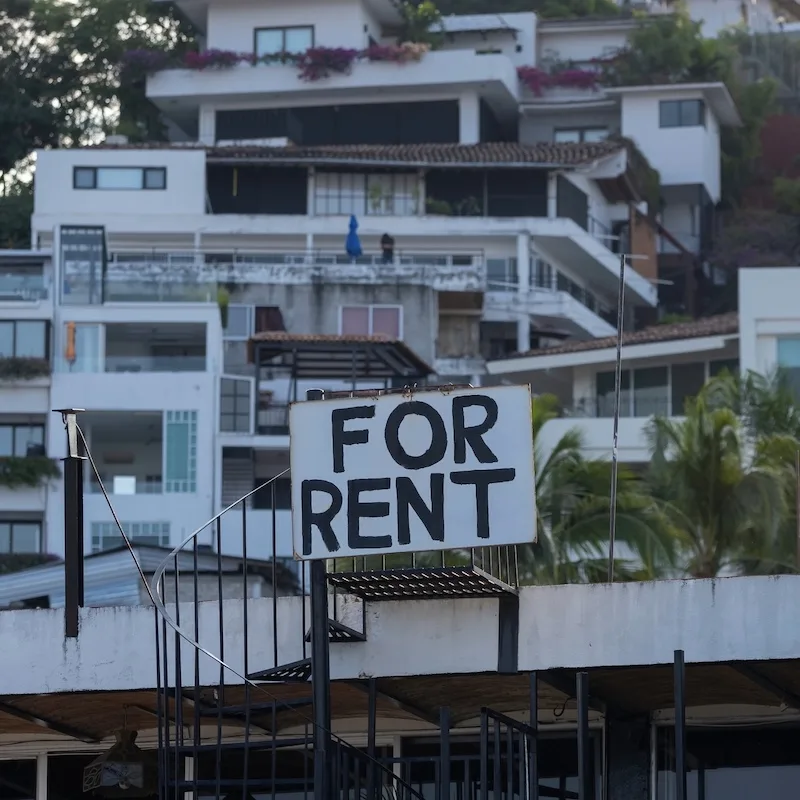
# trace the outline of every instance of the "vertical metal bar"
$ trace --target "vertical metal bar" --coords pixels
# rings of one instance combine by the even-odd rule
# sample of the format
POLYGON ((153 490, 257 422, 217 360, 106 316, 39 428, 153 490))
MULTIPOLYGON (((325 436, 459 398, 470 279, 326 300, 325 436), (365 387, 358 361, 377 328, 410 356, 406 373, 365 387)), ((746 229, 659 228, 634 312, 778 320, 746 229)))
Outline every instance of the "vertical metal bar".
POLYGON ((621 253, 619 261, 620 267, 618 297, 617 330, 614 399, 611 470, 610 505, 609 540, 608 583, 614 582, 614 554, 616 533, 618 466, 618 449, 621 385, 621 359, 624 324, 624 283, 627 254, 621 253))
POLYGON ((160 800, 166 800, 163 784, 163 777, 166 773, 165 752, 162 723, 166 712, 165 707, 166 699, 163 690, 161 662, 160 629, 160 614, 154 605, 155 639, 156 673, 157 692, 156 696, 157 706, 157 737, 158 783, 158 793, 160 800))
POLYGON ((500 725, 498 720, 494 718, 493 723, 493 778, 494 800, 502 800, 501 767, 502 754, 501 749, 500 725))
POLYGON ((222 761, 222 731, 223 721, 222 710, 224 703, 224 668, 221 664, 225 661, 224 646, 223 588, 223 573, 221 547, 221 519, 217 518, 216 523, 217 588, 218 594, 218 617, 219 653, 220 663, 217 696, 217 727, 215 776, 216 780, 216 797, 220 797, 222 761))
MULTIPOLYGON (((164 697, 163 706, 164 710, 163 721, 164 726, 163 737, 163 748, 164 752, 163 759, 163 789, 165 798, 169 797, 169 756, 171 719, 169 697, 169 683, 168 650, 167 644, 168 638, 166 621, 161 619, 161 642, 162 672, 163 677, 164 697)), ((166 600, 165 585, 165 576, 162 574, 159 584, 160 596, 166 600)))
POLYGON ((513 793, 514 784, 513 753, 514 746, 513 741, 513 731, 511 727, 507 725, 506 730, 505 745, 506 743, 506 775, 507 797, 511 800, 513 793))
POLYGON ((67 453, 63 460, 64 494, 65 556, 64 560, 65 576, 65 636, 69 638, 78 637, 80 609, 84 604, 84 553, 83 458, 79 455, 77 415, 82 409, 58 409, 66 429, 67 453))
MULTIPOLYGON (((181 637, 176 631, 174 636, 175 658, 175 762, 174 766, 175 784, 175 798, 181 797, 180 785, 184 777, 181 772, 181 761, 180 754, 183 743, 183 700, 182 677, 181 644, 181 637)), ((179 553, 173 558, 174 570, 175 604, 175 620, 177 627, 181 624, 180 609, 180 573, 178 561, 179 553)))
POLYGON ((367 749, 369 758, 367 766, 367 797, 371 800, 375 795, 375 789, 376 785, 375 778, 376 739, 377 717, 377 682, 375 678, 370 678, 369 683, 368 708, 368 728, 367 749))
POLYGON ((576 681, 578 736, 579 800, 592 800, 593 796, 591 749, 591 741, 589 727, 589 707, 588 672, 578 672, 576 681))
MULTIPOLYGON (((242 564, 243 586, 243 673, 246 677, 249 673, 249 624, 248 610, 249 598, 247 540, 247 500, 242 502, 242 564)), ((244 687, 245 709, 245 719, 243 765, 242 800, 247 800, 248 792, 249 770, 250 720, 251 706, 251 689, 250 684, 247 680, 244 687)), ((197 796, 192 800, 198 800, 197 796)))
POLYGON ((439 797, 443 800, 449 800, 450 796, 450 738, 451 716, 449 707, 444 706, 440 708, 440 769, 439 773, 440 783, 440 788, 439 797))
MULTIPOLYGON (((275 667, 279 666, 278 639, 278 616, 277 599, 278 595, 277 584, 277 559, 276 550, 277 544, 276 521, 276 513, 275 504, 276 498, 274 478, 271 485, 271 496, 272 552, 271 556, 272 578, 272 613, 273 635, 273 658, 275 667)), ((303 642, 305 640, 305 625, 302 629, 303 642)))
POLYGON ((530 788, 530 800, 539 800, 538 742, 538 672, 532 671, 529 678, 530 684, 529 690, 530 694, 529 703, 530 712, 529 725, 532 729, 529 745, 528 765, 530 788))
MULTIPOLYGON (((327 583, 326 562, 322 560, 315 560, 310 563, 311 615, 311 648, 312 688, 314 723, 314 800, 330 800, 328 789, 331 744, 330 665, 327 583)), ((317 389, 307 391, 307 401, 321 400, 324 396, 324 391, 317 389)))
MULTIPOLYGON (((193 711, 194 723, 193 728, 192 751, 193 768, 192 773, 192 782, 193 800, 198 800, 198 781, 200 746, 201 741, 200 737, 202 720, 200 716, 200 677, 199 658, 200 652, 198 648, 194 648, 194 674, 193 711)), ((193 604, 194 641, 199 642, 199 628, 198 545, 197 536, 193 538, 192 560, 193 604)))
POLYGON ((676 800, 686 800, 687 794, 686 759, 686 731, 685 688, 685 665, 684 652, 677 649, 674 653, 674 695, 675 717, 675 759, 676 781, 676 800))
POLYGON ((488 777, 489 745, 489 728, 488 717, 486 709, 482 709, 480 729, 480 800, 489 800, 488 777))
POLYGON ((517 796, 522 800, 527 800, 529 793, 527 785, 527 752, 526 743, 527 737, 521 730, 516 736, 518 743, 518 748, 517 763, 518 767, 517 772, 518 789, 517 796))
MULTIPOLYGON (((276 800, 277 786, 276 782, 277 764, 277 702, 273 700, 271 711, 271 736, 272 740, 271 757, 271 796, 272 800, 276 800)), ((244 794, 242 799, 245 800, 244 794)))

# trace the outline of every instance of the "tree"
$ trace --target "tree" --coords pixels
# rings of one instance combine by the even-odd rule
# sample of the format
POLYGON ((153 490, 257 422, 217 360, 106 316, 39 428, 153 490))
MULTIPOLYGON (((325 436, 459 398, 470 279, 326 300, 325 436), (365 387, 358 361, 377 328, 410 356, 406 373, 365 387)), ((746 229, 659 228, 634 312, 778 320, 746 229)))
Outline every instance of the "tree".
POLYGON ((652 420, 649 432, 653 456, 647 480, 653 497, 659 501, 684 551, 686 573, 692 577, 707 578, 727 572, 743 571, 743 565, 769 562, 776 566, 781 561, 782 572, 791 567, 780 547, 782 525, 786 519, 788 490, 793 480, 797 440, 777 427, 771 432, 762 432, 756 425, 760 412, 738 416, 736 412, 749 407, 735 377, 725 376, 712 380, 687 407, 685 419, 679 421, 662 418, 652 420))
MULTIPOLYGON (((597 459, 585 459, 581 454, 582 441, 578 429, 567 431, 544 458, 540 442, 540 432, 545 424, 559 415, 558 402, 554 396, 543 395, 535 398, 532 409, 536 472, 537 526, 538 542, 527 549, 519 548, 522 578, 527 583, 554 583, 599 582, 607 580, 610 515, 610 462, 597 459)), ((615 576, 621 579, 633 580, 659 577, 674 564, 675 541, 656 505, 642 490, 642 483, 629 469, 620 468, 618 478, 616 539, 627 552, 627 557, 616 557, 615 576)))

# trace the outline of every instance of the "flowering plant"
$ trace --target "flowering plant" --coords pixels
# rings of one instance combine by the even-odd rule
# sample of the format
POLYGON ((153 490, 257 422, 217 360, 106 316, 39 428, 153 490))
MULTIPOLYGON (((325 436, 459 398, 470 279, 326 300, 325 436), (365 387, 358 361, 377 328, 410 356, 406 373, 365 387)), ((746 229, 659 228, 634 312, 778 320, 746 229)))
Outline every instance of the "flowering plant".
POLYGON ((298 61, 300 72, 299 77, 305 81, 314 81, 324 78, 329 77, 332 72, 343 74, 347 74, 351 71, 352 65, 359 55, 358 50, 343 48, 312 47, 308 49, 298 61))
POLYGON ((559 69, 549 72, 537 67, 526 66, 518 68, 517 73, 520 80, 535 96, 541 97, 545 90, 558 87, 565 88, 597 90, 598 75, 595 71, 570 68, 559 69))
POLYGON ((184 66, 190 69, 201 70, 212 68, 227 68, 232 67, 242 62, 246 58, 238 52, 214 49, 199 52, 191 52, 186 54, 184 58, 184 66))

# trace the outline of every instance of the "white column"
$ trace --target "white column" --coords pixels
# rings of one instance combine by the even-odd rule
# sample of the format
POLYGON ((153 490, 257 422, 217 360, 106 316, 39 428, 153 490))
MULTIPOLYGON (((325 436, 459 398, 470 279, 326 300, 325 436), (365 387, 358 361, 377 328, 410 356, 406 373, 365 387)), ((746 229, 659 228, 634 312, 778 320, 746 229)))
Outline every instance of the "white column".
POLYGON ((547 207, 547 215, 549 219, 555 219, 557 216, 557 183, 558 173, 551 172, 548 176, 547 207))
POLYGON ((36 757, 36 777, 35 800, 47 800, 48 796, 48 757, 45 753, 36 757))
POLYGON ((312 218, 315 214, 315 195, 316 177, 314 168, 313 166, 308 169, 307 192, 307 216, 312 218))
POLYGON ((530 350, 530 317, 526 309, 525 298, 530 294, 531 267, 530 254, 530 235, 527 231, 517 235, 517 271, 518 281, 517 290, 521 297, 521 313, 517 323, 517 352, 525 352, 530 350))
POLYGON ((479 99, 476 93, 462 95, 459 99, 459 140, 461 144, 477 144, 480 140, 480 104, 479 99))
POLYGON ((216 117, 214 107, 201 106, 199 113, 198 130, 198 139, 201 144, 212 145, 216 144, 216 134, 215 127, 216 117))

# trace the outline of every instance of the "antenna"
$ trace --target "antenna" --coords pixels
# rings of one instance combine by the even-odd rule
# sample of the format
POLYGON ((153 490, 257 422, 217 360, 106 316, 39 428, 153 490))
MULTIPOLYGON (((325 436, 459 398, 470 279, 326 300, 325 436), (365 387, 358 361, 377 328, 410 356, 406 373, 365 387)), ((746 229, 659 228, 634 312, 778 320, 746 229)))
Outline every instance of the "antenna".
POLYGON ((617 506, 618 462, 618 440, 620 409, 621 381, 621 363, 622 341, 624 325, 624 305, 625 271, 628 260, 648 259, 648 256, 639 256, 627 254, 620 254, 619 259, 620 264, 618 298, 617 329, 614 394, 613 431, 611 467, 610 508, 609 538, 608 583, 614 583, 614 555, 616 532, 617 506))

